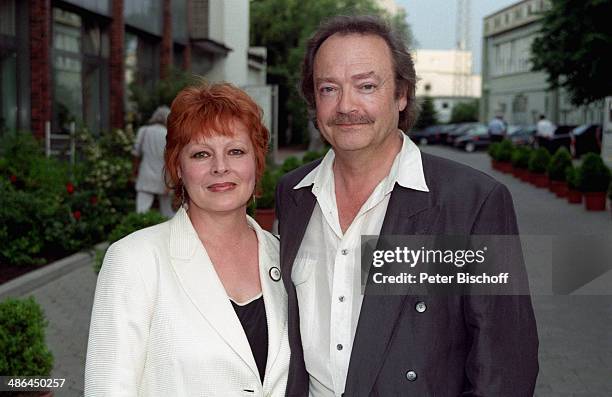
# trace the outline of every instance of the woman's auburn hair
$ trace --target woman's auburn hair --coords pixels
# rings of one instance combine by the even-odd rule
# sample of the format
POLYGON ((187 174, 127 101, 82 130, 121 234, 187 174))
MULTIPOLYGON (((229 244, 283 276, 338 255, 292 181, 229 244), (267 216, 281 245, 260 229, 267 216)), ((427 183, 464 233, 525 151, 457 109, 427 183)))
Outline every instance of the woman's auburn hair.
POLYGON ((237 121, 242 123, 246 128, 254 148, 254 155, 256 163, 256 178, 258 182, 263 174, 265 163, 265 157, 268 151, 269 133, 262 120, 262 111, 254 101, 242 90, 229 83, 219 83, 211 84, 204 82, 197 85, 190 86, 180 91, 172 103, 167 122, 166 146, 164 155, 166 180, 167 186, 175 191, 175 197, 182 199, 182 184, 178 175, 178 171, 180 163, 179 156, 183 148, 192 141, 201 138, 208 138, 214 135, 233 136, 232 123, 237 121))

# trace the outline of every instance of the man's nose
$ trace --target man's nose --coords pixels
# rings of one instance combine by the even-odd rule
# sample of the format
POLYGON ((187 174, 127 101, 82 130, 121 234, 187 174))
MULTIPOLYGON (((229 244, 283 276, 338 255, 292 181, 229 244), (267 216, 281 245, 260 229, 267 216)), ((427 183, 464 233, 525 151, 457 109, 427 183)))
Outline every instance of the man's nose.
POLYGON ((212 169, 213 174, 217 175, 221 175, 227 173, 229 170, 228 162, 225 156, 226 155, 218 155, 220 156, 215 156, 212 169))
POLYGON ((338 101, 337 108, 337 112, 347 114, 357 110, 354 101, 354 99, 349 89, 343 89, 341 92, 340 97, 338 101))

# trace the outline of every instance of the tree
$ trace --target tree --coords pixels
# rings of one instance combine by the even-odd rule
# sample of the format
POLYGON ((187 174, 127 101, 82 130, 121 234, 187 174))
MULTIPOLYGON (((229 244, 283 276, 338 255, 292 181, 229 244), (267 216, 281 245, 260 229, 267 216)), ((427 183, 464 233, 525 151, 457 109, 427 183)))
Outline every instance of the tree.
POLYGON ((422 101, 421 107, 421 111, 418 119, 414 128, 417 130, 423 129, 430 126, 438 123, 438 117, 431 97, 425 96, 422 101))
POLYGON ((377 6, 375 0, 319 0, 315 1, 293 0, 250 0, 250 44, 256 46, 263 46, 267 47, 268 84, 279 84, 279 131, 284 131, 290 118, 292 125, 294 139, 292 143, 301 143, 308 137, 307 128, 307 106, 301 97, 297 88, 300 79, 301 65, 307 41, 323 20, 334 15, 351 14, 374 14, 386 17, 392 27, 401 33, 411 46, 412 34, 404 12, 398 12, 395 16, 391 16, 377 6))
POLYGON ((543 24, 539 35, 531 45, 533 70, 546 72, 551 89, 561 87, 567 90, 574 105, 587 104, 605 97, 612 95, 612 80, 609 75, 612 68, 612 24, 609 19, 612 14, 612 0, 552 0, 550 9, 544 13, 543 24))
POLYGON ((475 101, 457 103, 452 109, 450 123, 454 123, 471 122, 478 121, 479 104, 478 100, 473 100, 475 101))

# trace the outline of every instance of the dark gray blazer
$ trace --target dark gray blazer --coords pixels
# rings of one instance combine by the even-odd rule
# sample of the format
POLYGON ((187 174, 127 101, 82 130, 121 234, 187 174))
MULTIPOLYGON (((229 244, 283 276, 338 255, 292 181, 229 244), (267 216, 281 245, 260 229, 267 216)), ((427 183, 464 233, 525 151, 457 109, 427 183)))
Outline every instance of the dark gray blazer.
MULTIPOLYGON (((530 296, 422 296, 406 295, 382 296, 368 295, 366 290, 358 322, 346 383, 344 396, 480 396, 513 397, 532 396, 538 372, 538 338, 530 296), (424 301, 426 309, 417 311, 415 305, 424 301)), ((423 153, 422 158, 425 177, 430 192, 420 192, 396 185, 392 192, 380 235, 401 234, 432 234, 462 235, 481 234, 508 235, 519 234, 511 196, 506 187, 485 174, 458 163, 423 153)), ((292 267, 316 202, 310 187, 293 190, 294 186, 317 165, 319 161, 301 167, 282 178, 276 191, 276 212, 279 222, 282 277, 288 293, 288 314, 291 357, 286 396, 307 396, 309 379, 305 367, 300 333, 298 304, 295 288, 291 280, 292 267)))

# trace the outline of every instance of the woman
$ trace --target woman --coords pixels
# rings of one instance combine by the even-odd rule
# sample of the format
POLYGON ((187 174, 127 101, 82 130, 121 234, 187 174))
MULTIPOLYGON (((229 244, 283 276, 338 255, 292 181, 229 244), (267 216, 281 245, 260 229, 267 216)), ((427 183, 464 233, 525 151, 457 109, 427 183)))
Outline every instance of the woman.
POLYGON ((166 142, 166 123, 170 109, 166 106, 160 106, 154 112, 147 125, 142 127, 138 130, 136 140, 132 152, 134 173, 137 177, 135 187, 137 192, 136 199, 136 212, 141 213, 147 212, 152 206, 155 196, 157 196, 161 214, 170 218, 174 213, 172 209, 172 196, 165 185, 163 172, 164 160, 164 150, 166 142))
POLYGON ((227 83, 186 88, 178 94, 172 105, 168 123, 165 165, 169 182, 182 206, 170 221, 134 233, 112 245, 107 252, 98 280, 92 316, 85 376, 85 396, 284 396, 289 361, 286 297, 278 266, 278 242, 274 236, 262 230, 253 219, 246 215, 246 207, 263 172, 268 141, 268 132, 262 123, 259 107, 243 92, 227 83))

